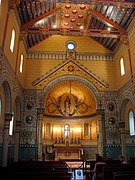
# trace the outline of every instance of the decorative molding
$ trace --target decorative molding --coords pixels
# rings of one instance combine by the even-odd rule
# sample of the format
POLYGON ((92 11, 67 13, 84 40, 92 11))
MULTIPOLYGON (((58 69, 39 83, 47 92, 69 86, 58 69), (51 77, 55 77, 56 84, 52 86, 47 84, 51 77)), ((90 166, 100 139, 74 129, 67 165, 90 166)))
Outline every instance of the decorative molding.
POLYGON ((39 77, 34 81, 32 82, 33 86, 34 86, 39 89, 43 89, 46 85, 47 84, 51 81, 52 81, 57 78, 61 77, 63 75, 70 76, 75 74, 84 77, 84 79, 88 79, 88 81, 92 83, 97 88, 101 90, 103 90, 109 87, 109 85, 97 76, 92 72, 85 67, 84 68, 83 64, 80 64, 80 62, 76 60, 75 61, 69 60, 68 61, 64 61, 58 65, 45 74, 44 74, 40 77, 39 77), (68 67, 72 67, 73 71, 70 71, 70 68, 68 67))
MULTIPOLYGON (((76 56, 76 60, 78 60, 85 61, 83 60, 92 61, 112 61, 114 60, 113 55, 112 53, 105 54, 103 53, 77 53, 76 56)), ((52 60, 66 60, 66 52, 65 54, 61 52, 43 52, 37 51, 36 53, 34 52, 29 52, 27 58, 30 59, 41 59, 45 60, 43 59, 52 60)))

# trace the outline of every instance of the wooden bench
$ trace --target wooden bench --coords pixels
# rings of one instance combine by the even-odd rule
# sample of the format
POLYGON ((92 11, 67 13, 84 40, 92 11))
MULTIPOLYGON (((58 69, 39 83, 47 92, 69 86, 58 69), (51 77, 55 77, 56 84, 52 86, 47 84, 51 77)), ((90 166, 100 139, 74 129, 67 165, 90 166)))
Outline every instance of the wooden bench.
POLYGON ((113 163, 112 164, 110 163, 106 164, 108 163, 104 164, 97 164, 96 169, 96 174, 97 180, 106 180, 110 179, 108 180, 113 180, 113 172, 122 171, 127 171, 125 170, 130 171, 131 171, 135 170, 135 165, 133 164, 121 164, 117 163, 119 164, 115 163, 117 164, 113 163))
POLYGON ((55 161, 51 161, 41 162, 43 161, 35 162, 37 161, 30 162, 24 161, 26 162, 20 162, 14 163, 11 165, 7 167, 1 167, 1 170, 2 174, 5 178, 6 179, 13 179, 36 180, 51 179, 60 180, 64 179, 65 180, 71 180, 71 173, 69 173, 69 168, 68 168, 66 163, 64 162, 55 161))
POLYGON ((118 172, 122 171, 120 172, 124 171, 122 172, 127 171, 134 171, 135 169, 135 165, 123 164, 119 165, 118 163, 118 165, 114 165, 110 166, 106 167, 108 166, 104 166, 102 169, 102 180, 109 180, 107 179, 112 180, 113 180, 113 174, 114 172, 118 172))
POLYGON ((59 179, 57 180, 62 179, 71 180, 71 174, 67 172, 46 172, 48 171, 44 172, 28 172, 22 171, 16 172, 14 171, 10 172, 12 171, 8 172, 7 175, 6 173, 4 177, 8 179, 10 178, 13 179, 11 178, 16 179, 20 179, 20 178, 25 180, 26 179, 35 179, 33 180, 39 179, 37 180, 44 179, 59 179))
POLYGON ((135 171, 119 171, 117 172, 113 172, 113 180, 135 180, 135 171))

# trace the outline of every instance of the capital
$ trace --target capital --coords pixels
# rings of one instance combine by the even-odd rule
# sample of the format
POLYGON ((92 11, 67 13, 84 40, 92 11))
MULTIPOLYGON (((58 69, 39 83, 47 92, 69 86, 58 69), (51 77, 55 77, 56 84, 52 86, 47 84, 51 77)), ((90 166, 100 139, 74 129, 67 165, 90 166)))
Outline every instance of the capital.
POLYGON ((124 121, 120 121, 119 124, 119 129, 121 133, 125 131, 125 122, 124 121))
POLYGON ((37 114, 39 115, 44 113, 45 108, 40 107, 42 108, 37 108, 37 114))
POLYGON ((96 111, 98 115, 104 115, 104 110, 102 109, 97 109, 96 111))
POLYGON ((11 121, 12 120, 13 114, 9 113, 5 113, 5 121, 11 121))
POLYGON ((16 123, 16 127, 18 127, 18 129, 21 125, 21 121, 18 120, 14 123, 16 123))

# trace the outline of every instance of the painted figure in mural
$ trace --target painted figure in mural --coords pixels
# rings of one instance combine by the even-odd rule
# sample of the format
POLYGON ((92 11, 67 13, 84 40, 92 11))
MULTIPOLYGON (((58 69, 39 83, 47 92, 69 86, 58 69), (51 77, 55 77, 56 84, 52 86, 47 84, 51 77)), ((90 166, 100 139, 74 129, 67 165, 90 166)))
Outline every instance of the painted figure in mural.
POLYGON ((69 97, 67 96, 64 102, 64 111, 68 116, 70 113, 70 108, 71 102, 69 97))

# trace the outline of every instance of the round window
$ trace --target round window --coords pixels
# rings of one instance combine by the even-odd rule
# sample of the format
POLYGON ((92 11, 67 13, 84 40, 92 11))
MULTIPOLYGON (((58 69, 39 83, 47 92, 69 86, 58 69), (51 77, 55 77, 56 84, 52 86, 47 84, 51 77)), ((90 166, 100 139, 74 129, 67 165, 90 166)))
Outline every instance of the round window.
POLYGON ((66 43, 66 47, 70 50, 74 50, 76 47, 76 43, 73 41, 69 41, 66 43))

